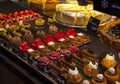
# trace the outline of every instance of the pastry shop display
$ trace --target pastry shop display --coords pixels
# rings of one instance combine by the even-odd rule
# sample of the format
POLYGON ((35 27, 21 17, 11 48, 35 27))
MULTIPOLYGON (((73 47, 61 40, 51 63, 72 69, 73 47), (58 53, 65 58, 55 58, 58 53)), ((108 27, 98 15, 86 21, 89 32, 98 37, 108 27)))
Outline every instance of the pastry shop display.
POLYGON ((44 30, 38 30, 35 35, 36 35, 37 38, 45 39, 46 34, 44 30))
POLYGON ((83 70, 86 76, 91 77, 93 77, 98 74, 99 70, 98 67, 98 63, 96 62, 90 61, 89 63, 84 66, 83 70))
POLYGON ((109 46, 118 50, 120 50, 120 19, 116 19, 118 20, 112 21, 108 23, 103 27, 100 29, 100 38, 103 43, 109 46))
POLYGON ((54 25, 50 25, 49 28, 49 33, 54 36, 58 31, 58 28, 54 25))
POLYGON ((114 81, 119 81, 120 79, 119 74, 115 68, 111 67, 109 69, 104 72, 104 76, 105 76, 109 83, 114 84, 116 82, 114 81))
POLYGON ((107 67, 105 68, 115 67, 117 64, 117 60, 116 62, 115 55, 112 53, 107 53, 105 57, 103 58, 101 62, 102 66, 107 67))
POLYGON ((39 0, 28 0, 28 5, 33 8, 35 8, 39 10, 55 10, 56 5, 61 2, 59 1, 61 0, 41 0, 43 1, 39 0))
POLYGON ((102 24, 103 23, 104 23, 110 20, 111 18, 111 16, 107 14, 103 13, 93 10, 93 4, 89 4, 85 6, 83 6, 76 4, 58 4, 56 7, 56 13, 54 17, 56 21, 64 25, 73 26, 85 26, 87 25, 89 20, 91 16, 96 18, 100 20, 102 24))
POLYGON ((69 71, 66 77, 67 79, 67 83, 70 84, 78 84, 82 81, 82 77, 77 68, 76 66, 75 69, 69 69, 69 71))
POLYGON ((103 74, 97 74, 96 76, 92 78, 91 82, 93 83, 91 84, 107 84, 107 81, 103 74))

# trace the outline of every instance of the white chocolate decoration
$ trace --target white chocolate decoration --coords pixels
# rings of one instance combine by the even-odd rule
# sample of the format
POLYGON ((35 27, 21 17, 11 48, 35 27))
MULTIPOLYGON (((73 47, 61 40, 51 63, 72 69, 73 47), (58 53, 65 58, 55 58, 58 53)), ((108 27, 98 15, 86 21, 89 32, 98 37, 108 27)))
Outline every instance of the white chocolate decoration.
POLYGON ((83 83, 81 84, 89 84, 91 83, 87 80, 83 80, 83 83))
POLYGON ((101 80, 104 78, 103 74, 97 74, 97 76, 95 76, 101 80))
POLYGON ((113 54, 112 56, 108 54, 106 56, 107 61, 108 60, 115 60, 115 56, 113 54))
POLYGON ((30 52, 33 52, 34 50, 31 48, 26 51, 30 52))
POLYGON ((95 62, 95 64, 92 63, 92 61, 89 62, 89 67, 92 69, 97 69, 98 67, 98 63, 95 62))
POLYGON ((78 74, 78 70, 76 66, 75 69, 76 70, 69 69, 69 74, 73 75, 73 76, 78 74))
POLYGON ((51 45, 56 44, 52 41, 48 42, 48 45, 51 45))
POLYGON ((70 35, 71 36, 67 36, 70 38, 74 38, 74 36, 70 35))
POLYGON ((58 40, 61 42, 66 41, 64 40, 66 39, 62 38, 58 40))
POLYGON ((45 48, 45 46, 44 45, 40 45, 40 46, 37 47, 39 48, 45 48))
POLYGON ((115 68, 111 67, 107 70, 112 74, 115 74, 115 68))

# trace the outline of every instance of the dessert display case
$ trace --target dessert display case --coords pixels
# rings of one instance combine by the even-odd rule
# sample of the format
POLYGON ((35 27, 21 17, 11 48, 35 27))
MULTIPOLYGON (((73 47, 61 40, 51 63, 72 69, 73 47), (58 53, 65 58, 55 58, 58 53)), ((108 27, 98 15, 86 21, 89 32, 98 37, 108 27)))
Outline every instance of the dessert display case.
MULTIPOLYGON (((21 1, 19 2, 13 2, 9 1, 5 2, 1 2, 0 5, 2 9, 0 9, 1 12, 9 16, 11 15, 12 17, 17 14, 17 18, 15 17, 14 16, 14 20, 12 19, 15 25, 9 25, 9 27, 5 24, 4 28, 8 28, 7 31, 1 28, 0 33, 0 50, 2 55, 0 57, 3 61, 7 61, 8 65, 10 65, 17 70, 22 73, 22 75, 33 83, 37 84, 38 83, 65 84, 74 83, 78 83, 82 84, 83 81, 86 80, 90 81, 91 80, 95 82, 97 81, 94 79, 95 74, 98 78, 104 75, 98 74, 99 73, 105 74, 103 73, 109 68, 105 66, 115 67, 119 65, 119 59, 118 55, 119 51, 101 43, 99 36, 91 34, 91 32, 82 30, 81 28, 71 28, 71 27, 54 22, 51 21, 49 22, 48 18, 52 18, 54 14, 55 11, 47 11, 37 10, 33 8, 31 8, 26 5, 26 1, 19 0, 21 1), (107 57, 113 59, 114 59, 115 63, 113 63, 113 66, 109 65, 109 64, 104 66, 104 65, 106 61, 102 63, 105 57, 107 60, 107 57), (93 75, 88 69, 89 66, 94 66, 93 69, 93 75), (13 64, 9 61, 6 59, 8 59, 14 62, 13 64), (21 38, 17 38, 13 39, 16 36, 21 38), (21 19, 24 21, 21 23, 21 19), (17 64, 16 67, 14 64, 17 64), (19 68, 19 66, 21 67, 23 68, 19 68), (23 18, 20 18, 22 16, 23 18), (14 10, 12 9, 15 8, 14 10), (27 19, 27 24, 26 22, 27 19), (108 53, 113 53, 111 54, 108 53)), ((7 23, 10 20, 6 20, 7 23)), ((104 84, 109 84, 109 80, 108 83, 104 84)), ((106 62, 110 63, 109 61, 106 62)), ((115 81, 119 81, 119 78, 118 80, 115 81)))

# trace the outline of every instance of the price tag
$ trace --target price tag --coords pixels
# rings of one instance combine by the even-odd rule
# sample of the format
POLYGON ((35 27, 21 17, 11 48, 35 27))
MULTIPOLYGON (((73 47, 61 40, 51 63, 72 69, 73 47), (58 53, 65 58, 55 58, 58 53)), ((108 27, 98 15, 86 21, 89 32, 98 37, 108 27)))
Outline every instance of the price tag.
POLYGON ((60 84, 66 84, 66 79, 62 76, 58 74, 57 79, 59 83, 60 84))
POLYGON ((93 32, 91 33, 96 33, 98 29, 100 22, 101 21, 91 16, 87 26, 88 31, 93 32))

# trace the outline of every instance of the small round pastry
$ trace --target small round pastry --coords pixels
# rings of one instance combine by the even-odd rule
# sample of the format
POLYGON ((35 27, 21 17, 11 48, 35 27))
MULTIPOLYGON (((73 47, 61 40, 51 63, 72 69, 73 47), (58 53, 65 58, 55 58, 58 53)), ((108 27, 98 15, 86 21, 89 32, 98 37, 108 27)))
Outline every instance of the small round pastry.
POLYGON ((52 18, 48 18, 48 24, 53 24, 55 22, 52 18))
POLYGON ((38 30, 36 33, 36 37, 39 38, 44 39, 46 35, 45 31, 43 30, 38 30))
POLYGON ((105 57, 106 58, 103 58, 101 62, 102 66, 107 67, 105 68, 115 67, 117 63, 117 60, 116 62, 114 54, 110 53, 110 54, 107 53, 105 57))
POLYGON ((58 28, 54 25, 50 25, 49 28, 49 33, 53 35, 53 36, 56 35, 57 31, 58 33, 58 28))
POLYGON ((40 57, 39 62, 40 67, 42 68, 46 66, 51 62, 50 59, 45 56, 44 57, 40 57))
POLYGON ((35 20, 35 24, 36 28, 40 28, 38 27, 45 25, 45 20, 41 18, 39 18, 35 20))
POLYGON ((84 66, 83 70, 86 76, 91 77, 96 76, 94 75, 98 74, 99 70, 98 69, 98 64, 99 63, 90 61, 87 65, 84 66))
POLYGON ((66 77, 67 81, 68 84, 80 84, 81 80, 82 82, 82 77, 77 68, 76 66, 74 70, 70 69, 69 70, 69 71, 66 77))
POLYGON ((104 72, 104 76, 105 76, 109 83, 116 83, 114 82, 119 80, 119 73, 114 69, 116 68, 110 67, 109 69, 104 72))
POLYGON ((28 43, 29 45, 33 45, 32 44, 34 40, 34 37, 31 31, 29 30, 27 30, 25 34, 24 36, 23 34, 23 41, 29 42, 28 43))
POLYGON ((20 37, 16 36, 12 38, 10 43, 13 45, 15 45, 15 47, 19 47, 21 42, 22 42, 22 39, 20 37))
POLYGON ((19 22, 19 26, 27 29, 31 28, 31 24, 30 23, 26 21, 20 20, 19 22))
POLYGON ((103 75, 104 74, 97 74, 96 76, 92 78, 91 82, 93 83, 91 84, 107 84, 107 80, 106 79, 103 75))

